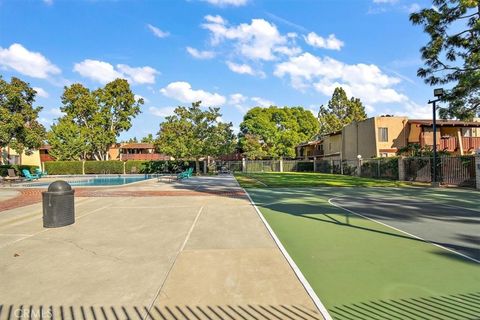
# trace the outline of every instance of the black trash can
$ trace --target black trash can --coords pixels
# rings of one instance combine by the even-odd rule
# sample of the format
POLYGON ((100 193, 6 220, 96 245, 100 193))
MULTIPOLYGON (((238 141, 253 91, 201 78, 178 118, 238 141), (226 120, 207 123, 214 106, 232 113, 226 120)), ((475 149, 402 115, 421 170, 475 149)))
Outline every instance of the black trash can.
POLYGON ((43 226, 46 228, 52 228, 66 226, 75 223, 74 204, 74 191, 66 181, 59 180, 50 184, 47 192, 42 192, 43 202, 43 226))

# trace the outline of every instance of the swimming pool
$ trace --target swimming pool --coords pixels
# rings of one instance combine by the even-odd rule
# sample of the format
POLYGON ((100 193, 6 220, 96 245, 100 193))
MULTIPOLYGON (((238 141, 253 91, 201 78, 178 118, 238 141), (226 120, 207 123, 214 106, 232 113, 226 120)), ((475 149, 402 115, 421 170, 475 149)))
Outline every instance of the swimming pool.
MULTIPOLYGON (((154 175, 136 175, 134 176, 93 176, 95 177, 76 176, 58 177, 58 180, 63 180, 68 182, 72 186, 115 186, 128 184, 130 183, 142 181, 154 178, 154 175)), ((24 187, 42 187, 47 186, 54 181, 44 182, 34 182, 22 185, 24 187)))

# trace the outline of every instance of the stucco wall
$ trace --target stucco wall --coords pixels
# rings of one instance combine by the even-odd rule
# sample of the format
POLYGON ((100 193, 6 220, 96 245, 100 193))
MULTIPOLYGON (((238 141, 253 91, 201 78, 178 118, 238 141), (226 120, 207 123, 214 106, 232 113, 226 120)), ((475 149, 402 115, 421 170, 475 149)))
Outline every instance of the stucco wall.
POLYGON ((342 150, 342 135, 340 134, 334 134, 336 135, 331 135, 324 137, 323 148, 325 156, 336 153, 340 153, 342 150))
POLYGON ((356 159, 359 154, 364 158, 369 158, 377 156, 376 147, 375 118, 371 118, 360 122, 354 122, 344 127, 342 131, 343 138, 342 145, 342 153, 343 159, 351 160, 356 159))
POLYGON ((24 152, 21 157, 21 164, 24 165, 32 165, 36 166, 41 167, 40 156, 40 154, 38 150, 36 150, 30 155, 28 155, 24 152))
POLYGON ((377 142, 377 147, 379 151, 379 155, 386 153, 390 156, 394 156, 399 148, 406 146, 407 142, 408 133, 407 132, 407 117, 375 117, 376 126, 377 142), (388 141, 385 142, 379 141, 378 132, 378 128, 388 128, 388 141))

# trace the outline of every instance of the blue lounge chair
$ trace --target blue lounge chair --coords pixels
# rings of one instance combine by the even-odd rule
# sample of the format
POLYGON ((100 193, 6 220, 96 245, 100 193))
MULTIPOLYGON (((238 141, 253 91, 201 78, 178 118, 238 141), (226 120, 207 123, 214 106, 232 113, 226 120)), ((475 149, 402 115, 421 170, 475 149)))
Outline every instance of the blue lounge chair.
POLYGON ((49 174, 45 171, 44 173, 40 168, 36 168, 35 170, 35 174, 39 177, 41 178, 42 177, 47 175, 49 174))
POLYGON ((35 174, 31 174, 29 170, 25 169, 23 169, 22 172, 25 177, 27 181, 31 181, 35 179, 38 180, 39 178, 39 176, 35 174))
POLYGON ((177 175, 177 179, 179 180, 183 179, 187 179, 191 177, 193 174, 193 168, 188 168, 187 170, 182 172, 177 175))

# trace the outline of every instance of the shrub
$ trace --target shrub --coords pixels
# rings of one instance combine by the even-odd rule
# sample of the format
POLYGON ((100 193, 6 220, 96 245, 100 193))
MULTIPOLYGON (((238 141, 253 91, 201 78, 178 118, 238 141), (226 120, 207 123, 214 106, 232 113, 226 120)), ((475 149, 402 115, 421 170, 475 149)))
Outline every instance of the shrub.
POLYGON ((86 161, 84 165, 84 168, 85 174, 123 174, 123 169, 124 163, 121 161, 115 160, 112 160, 108 161, 86 161))
POLYGON ((82 174, 82 169, 82 165, 83 167, 82 161, 49 161, 44 163, 45 169, 48 173, 48 174, 57 175, 82 174))
POLYGON ((313 172, 313 162, 298 162, 297 165, 297 172, 313 172))
POLYGON ((9 169, 13 168, 15 171, 17 175, 24 176, 22 172, 23 169, 25 169, 29 170, 30 173, 35 173, 35 169, 39 168, 38 166, 28 165, 0 165, 0 176, 2 176, 3 177, 8 175, 8 169, 9 169))
MULTIPOLYGON (((143 173, 147 174, 168 172, 173 173, 184 171, 191 166, 195 170, 195 161, 174 160, 146 161, 134 160, 126 161, 125 167, 125 171, 127 174, 132 173, 143 173)), ((200 171, 203 172, 204 161, 200 161, 200 171)))

